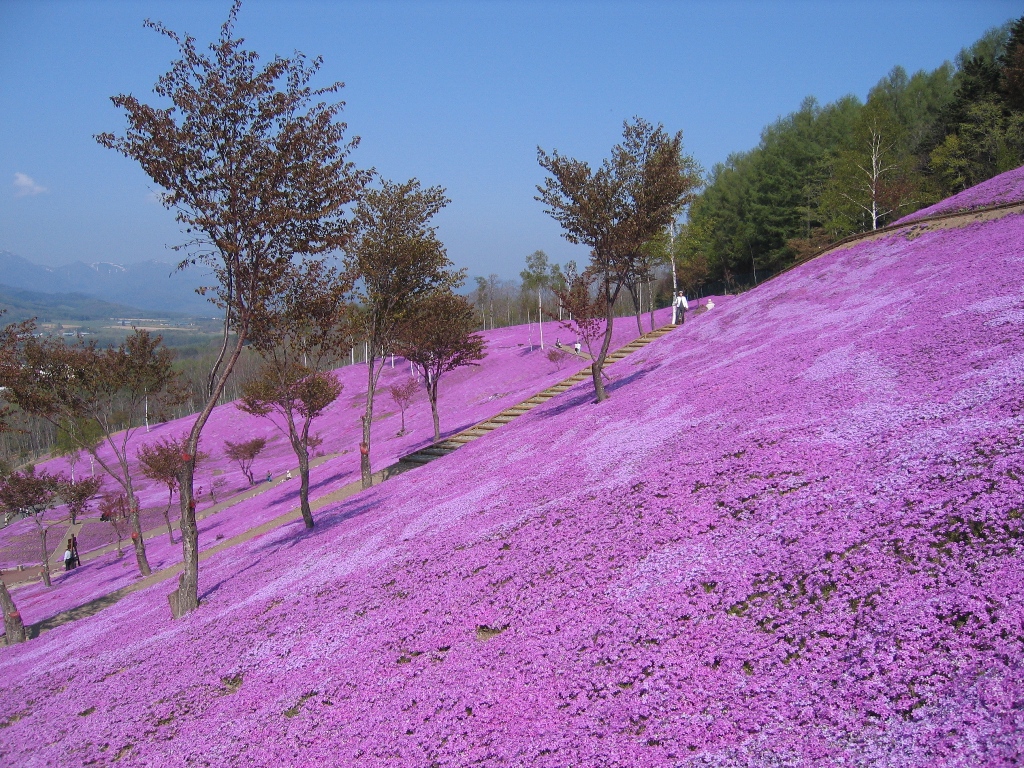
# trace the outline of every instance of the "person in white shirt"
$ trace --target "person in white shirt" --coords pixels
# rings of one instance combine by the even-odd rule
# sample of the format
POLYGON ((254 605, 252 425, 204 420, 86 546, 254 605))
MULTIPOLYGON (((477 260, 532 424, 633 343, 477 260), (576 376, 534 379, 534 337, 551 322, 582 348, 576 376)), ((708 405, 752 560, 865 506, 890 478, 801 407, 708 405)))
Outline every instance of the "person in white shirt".
POLYGON ((681 290, 674 299, 672 304, 673 308, 673 313, 672 324, 683 324, 685 317, 685 313, 688 309, 688 303, 684 294, 681 290))

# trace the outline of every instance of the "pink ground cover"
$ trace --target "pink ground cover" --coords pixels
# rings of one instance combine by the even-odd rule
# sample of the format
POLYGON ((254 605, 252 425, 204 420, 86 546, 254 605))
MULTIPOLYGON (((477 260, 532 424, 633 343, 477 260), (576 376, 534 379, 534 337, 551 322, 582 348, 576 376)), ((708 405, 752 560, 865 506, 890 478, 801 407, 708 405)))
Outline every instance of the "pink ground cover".
POLYGON ((1024 166, 998 175, 984 182, 926 208, 921 209, 898 220, 897 224, 911 222, 930 215, 967 211, 986 206, 1020 201, 1024 200, 1024 166))
POLYGON ((612 368, 611 400, 596 406, 585 383, 454 454, 324 510, 310 534, 298 522, 224 553, 203 565, 200 609, 180 621, 169 620, 164 587, 133 595, 106 611, 0 653, 0 762, 13 765, 420 766, 1011 766, 1024 751, 1024 582, 1019 541, 1024 534, 1024 216, 905 238, 894 235, 827 254, 714 309, 612 368))
MULTIPOLYGON (((557 338, 572 343, 568 333, 554 322, 545 324, 546 350, 540 350, 536 325, 486 331, 487 355, 480 365, 462 369, 443 376, 439 390, 439 410, 443 435, 453 433, 479 422, 569 376, 582 367, 580 358, 568 357, 560 368, 547 359, 547 351, 557 338)), ((213 478, 224 478, 226 491, 246 490, 249 486, 242 473, 217 450, 227 440, 249 439, 260 434, 272 441, 255 466, 257 479, 272 471, 275 483, 257 485, 266 491, 199 522, 201 550, 246 531, 298 507, 297 463, 291 448, 268 421, 243 414, 232 403, 216 409, 203 433, 202 444, 210 456, 197 474, 196 487, 205 489, 199 512, 213 504, 208 491, 213 478), (289 484, 280 477, 289 468, 297 475, 289 484)), ((312 499, 359 480, 358 450, 366 388, 366 366, 358 365, 339 369, 338 374, 345 387, 340 399, 314 426, 325 438, 320 450, 327 454, 341 453, 311 471, 312 499)), ((48 589, 40 582, 14 589, 14 595, 25 622, 34 623, 139 580, 130 541, 124 541, 124 560, 110 552, 87 570, 79 569, 55 577, 56 589, 48 589)), ((386 388, 409 376, 409 364, 397 358, 393 369, 389 361, 379 381, 372 455, 375 469, 385 467, 433 440, 432 420, 425 394, 419 392, 406 414, 406 434, 399 438, 400 416, 386 388)), ((162 515, 167 502, 167 487, 155 485, 136 472, 139 499, 145 508, 142 527, 155 529, 147 542, 147 557, 153 570, 181 562, 181 544, 168 542, 162 515)), ((36 564, 39 560, 38 533, 32 521, 23 519, 0 532, 0 552, 8 568, 17 563, 36 564)), ((78 541, 82 553, 117 542, 110 525, 91 518, 84 525, 78 541)), ((191 426, 191 417, 136 432, 129 441, 129 453, 134 456, 140 444, 183 432, 191 426)), ((634 318, 623 318, 614 327, 613 349, 623 345, 639 335, 634 318)), ((60 547, 65 526, 56 526, 48 542, 52 548, 60 547)), ((39 465, 50 471, 65 470, 64 459, 39 465)), ((656 312, 656 327, 668 321, 670 309, 656 312)), ((61 508, 48 513, 53 520, 63 517, 61 508)), ((175 496, 170 519, 179 515, 175 496)), ((644 329, 649 331, 649 318, 645 314, 644 329)))

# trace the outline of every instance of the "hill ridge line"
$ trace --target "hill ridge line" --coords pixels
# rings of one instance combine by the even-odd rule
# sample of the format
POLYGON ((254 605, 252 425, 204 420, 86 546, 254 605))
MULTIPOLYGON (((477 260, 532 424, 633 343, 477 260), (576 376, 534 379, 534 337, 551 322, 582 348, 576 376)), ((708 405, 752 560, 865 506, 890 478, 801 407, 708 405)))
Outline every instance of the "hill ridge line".
POLYGON ((989 220, 981 218, 986 214, 1004 211, 1006 216, 1018 210, 1024 211, 1024 201, 1016 201, 985 206, 964 210, 935 214, 917 219, 889 224, 878 229, 847 236, 831 244, 820 252, 790 265, 759 283, 762 285, 805 264, 809 263, 832 252, 857 242, 879 238, 906 229, 938 222, 959 219, 972 219, 989 220))

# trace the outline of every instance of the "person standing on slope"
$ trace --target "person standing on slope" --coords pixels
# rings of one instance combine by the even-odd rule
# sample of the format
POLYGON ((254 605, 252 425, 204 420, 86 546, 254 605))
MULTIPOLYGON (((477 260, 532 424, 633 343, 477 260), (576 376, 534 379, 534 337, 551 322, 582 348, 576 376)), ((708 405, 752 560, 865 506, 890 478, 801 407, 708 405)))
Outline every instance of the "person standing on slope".
POLYGON ((684 293, 680 291, 673 301, 673 317, 672 321, 673 325, 679 324, 683 324, 685 319, 685 313, 688 309, 688 303, 684 293))

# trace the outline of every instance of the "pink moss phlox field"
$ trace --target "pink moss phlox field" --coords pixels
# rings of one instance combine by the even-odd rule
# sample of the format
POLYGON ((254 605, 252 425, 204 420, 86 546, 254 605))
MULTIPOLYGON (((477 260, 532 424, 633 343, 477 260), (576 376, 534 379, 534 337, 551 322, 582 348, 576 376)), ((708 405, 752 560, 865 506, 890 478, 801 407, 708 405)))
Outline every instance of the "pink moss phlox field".
POLYGON ((1018 168, 1003 173, 931 206, 921 209, 900 219, 895 223, 905 223, 914 221, 927 216, 939 214, 973 210, 982 207, 1000 204, 1024 201, 1024 168, 1018 168))
POLYGON ((0 653, 0 763, 13 765, 420 766, 1011 766, 1024 750, 1024 583, 1019 540, 1024 532, 1024 216, 904 237, 897 234, 829 253, 712 310, 614 366, 609 400, 597 406, 586 382, 454 454, 322 510, 312 533, 295 523, 228 551, 203 564, 200 609, 176 623, 168 618, 165 587, 134 594, 106 611, 0 653))
MULTIPOLYGON (((282 476, 287 469, 295 470, 295 454, 268 420, 253 418, 230 404, 216 408, 201 442, 210 457, 197 471, 196 488, 200 492, 199 512, 213 505, 208 493, 214 479, 225 481, 218 499, 249 488, 240 470, 221 453, 224 440, 264 436, 271 442, 256 463, 255 477, 263 480, 268 470, 274 475, 274 484, 258 483, 259 495, 235 504, 199 522, 201 551, 290 511, 297 506, 298 481, 284 482, 282 476)), ((537 328, 525 326, 487 331, 488 354, 481 364, 446 375, 440 384, 439 407, 443 432, 455 432, 486 418, 571 375, 584 361, 571 357, 559 370, 539 348, 537 328)), ((340 368, 338 374, 345 387, 341 397, 313 427, 325 438, 318 452, 337 455, 311 470, 311 497, 315 498, 359 479, 356 448, 361 438, 360 416, 365 396, 365 366, 340 368)), ((35 623, 139 580, 133 557, 118 558, 113 550, 94 561, 87 558, 82 568, 53 575, 57 589, 48 589, 40 582, 14 589, 14 595, 25 622, 35 623)), ((406 435, 396 437, 400 419, 386 388, 409 377, 409 364, 397 358, 393 369, 389 362, 382 373, 374 429, 373 462, 379 469, 432 441, 432 421, 424 392, 418 393, 406 414, 406 435)), ((181 562, 181 545, 168 543, 162 513, 167 503, 167 489, 136 473, 144 529, 155 529, 155 535, 147 540, 147 555, 154 570, 181 562)), ((31 520, 21 520, 0 531, 0 566, 39 563, 39 536, 31 520)), ((78 536, 82 554, 116 542, 112 526, 93 517, 87 518, 78 536)), ((134 456, 140 444, 183 433, 191 425, 191 417, 137 431, 130 441, 129 455, 134 456)), ((637 336, 635 320, 625 317, 616 324, 614 346, 623 345, 637 336)), ((545 323, 546 346, 558 339, 569 345, 574 340, 554 323, 545 323)), ((48 543, 51 549, 62 551, 67 525, 54 525, 48 543)), ((48 469, 69 471, 63 458, 44 464, 48 469)), ((47 513, 53 523, 65 516, 62 507, 47 513)), ((656 325, 667 321, 669 310, 656 312, 656 325)), ((170 511, 171 520, 179 518, 177 495, 170 511)), ((79 475, 89 472, 87 459, 76 466, 79 475)), ((125 553, 131 550, 130 542, 124 543, 125 553)))

